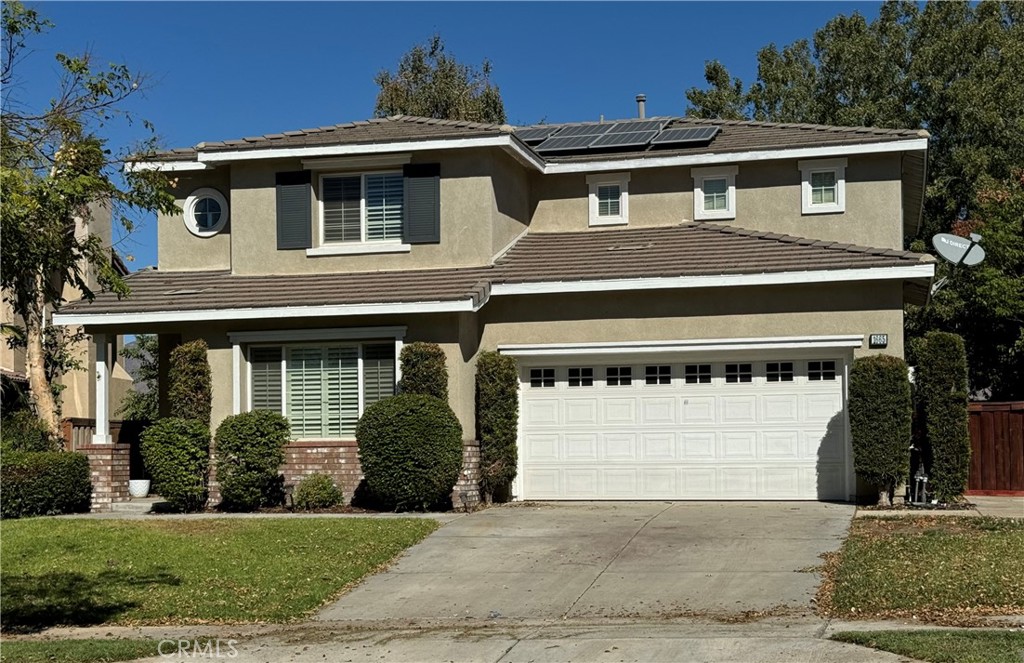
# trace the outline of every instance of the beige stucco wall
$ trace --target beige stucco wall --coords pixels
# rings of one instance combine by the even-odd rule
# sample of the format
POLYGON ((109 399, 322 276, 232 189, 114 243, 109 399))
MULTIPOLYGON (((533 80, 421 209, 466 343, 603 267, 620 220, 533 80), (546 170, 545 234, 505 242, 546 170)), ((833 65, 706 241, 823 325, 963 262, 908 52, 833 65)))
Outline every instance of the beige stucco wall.
MULTIPOLYGON (((276 244, 276 204, 275 173, 303 170, 300 159, 242 162, 180 177, 175 192, 180 207, 193 190, 210 185, 229 193, 230 227, 213 238, 197 238, 187 231, 180 215, 159 217, 160 269, 169 271, 195 269, 231 269, 238 274, 296 274, 326 272, 356 272, 386 269, 417 269, 487 264, 493 252, 494 243, 506 244, 528 218, 524 192, 525 175, 515 172, 509 158, 495 150, 471 150, 416 153, 412 163, 441 163, 441 244, 416 244, 406 253, 329 256, 307 256, 305 250, 278 250, 276 244), (491 178, 496 170, 506 182, 497 196, 491 178)), ((313 212, 317 216, 318 175, 338 170, 313 171, 313 212)), ((314 225, 314 247, 319 243, 318 230, 314 225)))
MULTIPOLYGON (((886 248, 902 249, 900 157, 894 154, 849 156, 846 172, 846 213, 803 215, 801 209, 801 175, 795 159, 738 164, 735 220, 715 221, 744 228, 886 248)), ((629 227, 665 226, 693 220, 693 181, 690 167, 633 169, 629 184, 629 227)), ((561 174, 533 178, 535 209, 530 229, 536 232, 587 231, 589 222, 587 174, 561 174)))
POLYGON ((891 282, 867 282, 859 284, 795 286, 772 286, 728 289, 700 289, 676 291, 643 291, 570 295, 542 295, 493 298, 480 312, 480 349, 494 349, 501 344, 611 342, 649 340, 669 340, 858 334, 865 336, 865 344, 855 355, 878 352, 866 349, 866 336, 871 333, 889 333, 889 344, 885 352, 899 356, 903 354, 903 319, 901 286, 891 282))
POLYGON ((236 220, 230 166, 221 166, 213 170, 192 172, 188 171, 172 174, 172 191, 178 208, 183 210, 187 197, 200 188, 210 187, 217 190, 229 200, 229 220, 225 228, 215 236, 203 238, 193 235, 184 224, 181 212, 171 215, 159 214, 157 220, 158 254, 158 266, 161 271, 182 271, 227 270, 231 265, 231 240, 236 220))
POLYGON ((503 250, 526 230, 529 224, 531 215, 531 197, 530 182, 528 171, 509 156, 501 152, 493 151, 491 184, 493 192, 492 229, 491 255, 495 255, 503 250))

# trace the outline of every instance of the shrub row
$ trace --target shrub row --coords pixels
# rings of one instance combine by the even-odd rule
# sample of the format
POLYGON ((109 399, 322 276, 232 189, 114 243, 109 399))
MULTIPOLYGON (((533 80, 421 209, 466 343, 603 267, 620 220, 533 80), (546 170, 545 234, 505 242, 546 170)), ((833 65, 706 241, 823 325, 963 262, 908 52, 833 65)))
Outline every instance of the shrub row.
POLYGON ((496 495, 503 499, 508 496, 511 482, 515 478, 517 467, 518 385, 519 380, 515 359, 493 351, 482 352, 477 362, 476 385, 476 417, 481 456, 480 467, 481 488, 487 501, 491 501, 496 495))
POLYGON ((36 416, 30 409, 24 408, 10 413, 6 413, 0 423, 0 446, 5 452, 10 450, 35 452, 58 451, 62 446, 61 440, 50 432, 43 421, 36 416))
POLYGON ((965 346, 962 338, 955 334, 937 331, 928 333, 915 346, 918 362, 916 379, 919 420, 923 425, 928 447, 926 457, 929 461, 929 488, 935 498, 942 502, 956 501, 967 487, 970 462, 967 363, 965 346))
POLYGON ((0 481, 3 491, 3 498, 0 502, 0 516, 8 518, 83 512, 90 510, 91 490, 89 460, 84 454, 67 452, 42 452, 5 450, 0 465, 0 481))
POLYGON ((855 359, 850 374, 849 397, 849 415, 854 457, 855 473, 879 489, 879 504, 888 505, 894 489, 908 477, 912 411, 911 391, 906 363, 902 359, 886 355, 874 355, 855 359))

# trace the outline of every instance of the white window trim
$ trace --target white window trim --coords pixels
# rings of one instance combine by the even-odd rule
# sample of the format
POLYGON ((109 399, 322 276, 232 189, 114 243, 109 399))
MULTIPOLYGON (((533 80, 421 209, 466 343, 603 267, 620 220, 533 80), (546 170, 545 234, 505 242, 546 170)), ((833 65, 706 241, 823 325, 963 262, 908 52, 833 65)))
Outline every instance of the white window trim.
MULTIPOLYGON (((248 344, 243 354, 239 348, 238 353, 240 357, 244 354, 245 374, 244 378, 246 386, 246 411, 252 411, 252 402, 253 392, 252 385, 251 356, 253 348, 266 347, 281 347, 281 416, 288 417, 287 361, 289 348, 304 347, 344 347, 357 349, 357 413, 360 418, 365 410, 364 393, 364 346, 375 345, 388 341, 385 333, 385 338, 354 341, 348 334, 337 334, 325 340, 313 341, 311 336, 297 341, 262 340, 248 344)), ((401 376, 399 368, 402 340, 396 336, 395 345, 394 371, 396 392, 401 376)), ((311 437, 296 438, 292 441, 298 442, 351 440, 355 437, 311 437)), ((336 330, 338 331, 357 331, 353 330, 336 330)), ((239 384, 243 378, 239 375, 239 384)), ((391 328, 380 328, 386 330, 391 328)))
POLYGON ((337 255, 365 253, 408 252, 412 247, 402 243, 400 239, 371 241, 367 239, 366 176, 379 175, 402 175, 402 170, 386 170, 320 173, 318 181, 319 186, 317 198, 318 210, 318 246, 307 250, 307 256, 328 255, 337 255), (324 237, 324 204, 323 195, 325 178, 356 177, 360 177, 360 242, 346 242, 326 243, 324 237), (381 246, 388 247, 380 250, 381 246))
POLYGON ((628 184, 630 180, 630 173, 605 173, 587 176, 587 183, 589 187, 588 201, 589 207, 589 226, 598 226, 628 225, 628 184), (602 185, 618 185, 620 192, 620 212, 618 216, 601 217, 598 213, 598 187, 602 185))
POLYGON ((736 187, 735 182, 738 171, 738 166, 728 166, 705 168, 694 168, 690 170, 693 181, 694 220, 721 220, 736 219, 736 187), (727 204, 725 210, 704 210, 704 187, 703 182, 708 179, 723 179, 727 180, 727 204))
POLYGON ((184 224, 191 234, 201 238, 207 238, 217 235, 226 226, 229 216, 229 207, 225 196, 215 189, 208 187, 203 187, 192 192, 185 201, 183 215, 184 224), (221 206, 221 216, 219 221, 213 228, 202 229, 196 224, 194 214, 196 203, 205 198, 212 198, 221 206))
POLYGON ((838 158, 836 159, 808 160, 798 161, 798 168, 801 172, 801 187, 802 215, 845 213, 845 171, 847 164, 847 158, 838 158), (813 204, 811 193, 811 174, 819 172, 834 172, 836 180, 836 202, 828 204, 813 204))

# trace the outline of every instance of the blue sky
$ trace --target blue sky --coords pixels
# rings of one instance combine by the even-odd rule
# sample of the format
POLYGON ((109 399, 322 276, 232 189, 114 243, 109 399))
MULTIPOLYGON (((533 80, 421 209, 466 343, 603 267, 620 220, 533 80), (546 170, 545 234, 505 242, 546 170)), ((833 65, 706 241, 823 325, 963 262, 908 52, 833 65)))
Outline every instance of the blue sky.
MULTIPOLYGON (((377 90, 372 78, 382 68, 394 69, 403 52, 438 31, 450 52, 463 62, 478 64, 486 57, 493 63, 493 80, 500 86, 510 123, 554 122, 635 116, 635 93, 646 93, 648 115, 683 114, 686 88, 703 84, 704 60, 717 59, 749 83, 756 71, 755 51, 771 41, 781 45, 807 37, 834 15, 856 11, 874 18, 878 2, 483 3, 81 2, 29 3, 57 27, 31 42, 34 52, 21 66, 17 94, 27 101, 44 102, 54 94, 57 68, 52 55, 90 50, 97 63, 120 62, 152 76, 146 97, 133 100, 129 109, 153 123, 165 147, 191 146, 200 141, 227 139, 371 118, 377 90)), ((133 258, 132 270, 157 263, 155 217, 149 218, 117 248, 133 258)), ((143 135, 140 129, 117 126, 105 131, 115 148, 143 135)))

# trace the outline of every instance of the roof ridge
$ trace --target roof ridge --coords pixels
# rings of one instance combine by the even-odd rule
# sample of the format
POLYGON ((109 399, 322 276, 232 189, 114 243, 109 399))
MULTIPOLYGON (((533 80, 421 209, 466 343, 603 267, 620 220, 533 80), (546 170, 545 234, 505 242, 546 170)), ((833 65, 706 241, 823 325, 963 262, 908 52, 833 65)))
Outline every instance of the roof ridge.
POLYGON ((395 114, 382 119, 383 121, 402 122, 406 122, 422 124, 427 124, 465 128, 484 129, 495 129, 508 132, 512 131, 513 127, 507 123, 503 124, 489 123, 464 120, 454 120, 402 114, 395 114))
POLYGON ((928 255, 905 250, 899 250, 868 246, 836 241, 824 240, 795 236, 776 232, 755 230, 702 221, 695 221, 685 224, 691 227, 714 231, 724 234, 730 234, 777 242, 810 245, 830 250, 858 253, 867 253, 873 255, 886 255, 892 257, 906 258, 915 257, 921 258, 928 255))
POLYGON ((830 125, 810 123, 774 122, 759 120, 747 120, 704 118, 681 116, 673 119, 677 121, 684 121, 699 124, 707 124, 727 126, 748 126, 774 128, 781 128, 835 132, 837 133, 868 132, 885 135, 912 135, 920 137, 930 137, 930 133, 924 129, 901 129, 867 126, 830 125))

